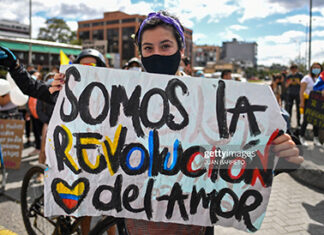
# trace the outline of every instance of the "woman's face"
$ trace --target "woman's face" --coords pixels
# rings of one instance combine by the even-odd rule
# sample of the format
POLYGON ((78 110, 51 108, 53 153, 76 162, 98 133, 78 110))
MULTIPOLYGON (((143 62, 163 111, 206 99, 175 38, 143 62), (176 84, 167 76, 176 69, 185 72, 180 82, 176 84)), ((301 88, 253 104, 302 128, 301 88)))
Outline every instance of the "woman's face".
POLYGON ((142 35, 142 43, 141 41, 142 55, 144 57, 148 57, 152 55, 158 55, 167 56, 172 55, 176 53, 178 49, 178 45, 173 33, 172 29, 169 29, 161 26, 157 26, 156 28, 150 29, 145 30, 142 35))
POLYGON ((312 67, 312 69, 316 68, 321 69, 321 66, 318 64, 314 64, 312 67))

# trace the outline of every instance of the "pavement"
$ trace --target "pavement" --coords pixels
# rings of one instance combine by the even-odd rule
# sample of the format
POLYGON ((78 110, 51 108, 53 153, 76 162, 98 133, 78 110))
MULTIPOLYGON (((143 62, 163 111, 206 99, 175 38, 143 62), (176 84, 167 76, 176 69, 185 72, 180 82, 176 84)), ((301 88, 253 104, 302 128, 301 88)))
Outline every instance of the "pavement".
MULTIPOLYGON (((290 173, 291 176, 297 180, 324 191, 324 131, 323 129, 319 131, 319 138, 322 144, 321 148, 313 145, 313 132, 312 128, 313 128, 311 124, 309 124, 306 129, 305 138, 308 146, 299 146, 303 152, 304 161, 301 165, 297 170, 290 173)), ((298 129, 296 123, 295 113, 295 109, 293 109, 293 116, 291 122, 292 127, 292 131, 298 134, 298 129)))

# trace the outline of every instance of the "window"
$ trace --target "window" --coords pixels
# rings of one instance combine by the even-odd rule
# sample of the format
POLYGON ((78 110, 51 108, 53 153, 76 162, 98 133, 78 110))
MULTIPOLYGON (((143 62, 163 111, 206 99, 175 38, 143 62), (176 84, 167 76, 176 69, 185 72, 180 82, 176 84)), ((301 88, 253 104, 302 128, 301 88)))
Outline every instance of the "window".
POLYGON ((93 33, 92 37, 93 35, 93 40, 103 40, 104 39, 103 30, 94 30, 93 33))
POLYGON ((128 60, 133 57, 135 56, 134 46, 134 42, 131 36, 135 33, 135 28, 133 27, 124 27, 122 30, 122 60, 128 60))
POLYGON ((135 18, 131 18, 127 19, 122 19, 122 23, 126 23, 135 22, 135 18))
POLYGON ((119 20, 113 20, 109 21, 106 21, 106 25, 117 24, 119 24, 119 20))
POLYGON ((86 40, 90 38, 90 34, 89 31, 83 31, 79 32, 79 38, 82 40, 86 40))
POLYGON ((92 26, 99 26, 103 25, 103 22, 96 22, 92 23, 92 26))
POLYGON ((112 29, 108 29, 107 32, 107 38, 108 44, 107 49, 108 47, 108 53, 118 53, 118 48, 119 30, 118 28, 114 28, 112 29))
POLYGON ((85 28, 90 27, 90 24, 88 23, 84 23, 86 24, 80 24, 80 28, 85 28))

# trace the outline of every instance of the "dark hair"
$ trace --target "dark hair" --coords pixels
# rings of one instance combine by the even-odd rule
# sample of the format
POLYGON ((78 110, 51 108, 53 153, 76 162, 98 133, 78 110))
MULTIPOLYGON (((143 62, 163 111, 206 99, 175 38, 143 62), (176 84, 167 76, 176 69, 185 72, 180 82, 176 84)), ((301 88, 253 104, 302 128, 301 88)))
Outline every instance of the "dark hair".
POLYGON ((323 68, 322 66, 319 62, 315 62, 311 65, 311 69, 312 69, 314 65, 319 65, 322 72, 323 68))
POLYGON ((314 65, 319 65, 322 73, 323 69, 322 65, 318 62, 314 62, 314 64, 313 62, 310 69, 310 73, 312 76, 312 77, 316 76, 314 74, 313 76, 312 69, 314 65))
POLYGON ((233 72, 232 71, 227 69, 225 70, 223 70, 221 74, 221 78, 222 78, 229 73, 233 72))
MULTIPOLYGON (((142 36, 145 30, 150 29, 152 29, 158 26, 161 26, 170 29, 172 29, 173 33, 174 36, 177 42, 179 50, 180 50, 184 47, 184 43, 179 33, 175 27, 171 25, 166 23, 160 19, 158 18, 152 18, 147 21, 146 22, 142 29, 141 33, 140 38, 138 38, 139 34, 139 30, 136 32, 135 37, 135 42, 138 47, 140 55, 142 50, 141 46, 142 36)), ((172 15, 166 11, 159 11, 162 15, 170 17, 176 20, 180 25, 182 29, 184 29, 178 18, 176 16, 172 15)))
POLYGON ((185 65, 185 66, 190 65, 190 59, 187 57, 183 57, 182 60, 185 65))
POLYGON ((290 69, 297 69, 299 67, 295 64, 292 64, 290 67, 290 69))

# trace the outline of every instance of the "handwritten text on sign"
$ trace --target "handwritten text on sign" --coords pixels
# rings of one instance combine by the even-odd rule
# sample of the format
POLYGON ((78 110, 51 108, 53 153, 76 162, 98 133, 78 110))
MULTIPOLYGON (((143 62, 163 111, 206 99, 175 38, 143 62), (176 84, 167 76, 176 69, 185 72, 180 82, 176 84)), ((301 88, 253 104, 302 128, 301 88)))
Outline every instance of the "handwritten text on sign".
POLYGON ((8 119, 0 119, 0 141, 2 153, 4 159, 4 163, 6 168, 19 169, 20 167, 22 150, 23 148, 23 139, 24 125, 24 121, 22 120, 8 119))
POLYGON ((66 75, 66 85, 59 95, 49 126, 46 151, 49 168, 46 174, 45 191, 45 211, 47 216, 67 214, 77 216, 87 215, 91 216, 104 214, 121 217, 207 226, 214 224, 235 227, 243 230, 254 231, 260 227, 270 195, 274 164, 274 157, 269 150, 271 141, 275 138, 279 129, 285 129, 285 123, 281 117, 279 108, 269 87, 237 82, 161 75, 76 65, 63 68, 66 75))

